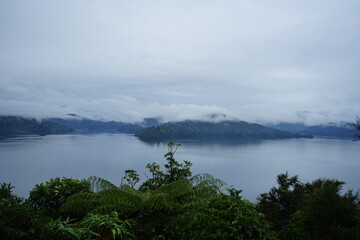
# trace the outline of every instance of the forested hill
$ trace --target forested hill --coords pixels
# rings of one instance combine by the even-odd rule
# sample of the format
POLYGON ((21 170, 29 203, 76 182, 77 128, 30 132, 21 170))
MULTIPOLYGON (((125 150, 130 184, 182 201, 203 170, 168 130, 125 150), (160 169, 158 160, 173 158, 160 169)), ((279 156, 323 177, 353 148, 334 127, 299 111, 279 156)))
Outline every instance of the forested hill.
POLYGON ((349 139, 353 138, 356 134, 356 129, 353 123, 342 122, 340 123, 329 123, 320 125, 308 126, 301 123, 281 123, 274 125, 267 125, 270 127, 281 130, 288 131, 293 133, 311 135, 319 137, 325 137, 342 138, 349 139))
POLYGON ((195 121, 188 120, 184 121, 167 123, 161 126, 145 128, 137 132, 135 135, 145 141, 157 141, 173 139, 184 139, 207 138, 217 138, 242 139, 246 138, 259 139, 270 139, 293 138, 299 138, 306 137, 310 138, 313 136, 305 136, 275 129, 263 126, 259 124, 250 123, 243 121, 231 121, 211 122, 195 121))
POLYGON ((31 119, 15 116, 0 116, 0 137, 8 137, 18 135, 36 134, 37 135, 61 134, 69 133, 73 131, 71 128, 55 123, 46 121, 39 122, 35 119, 31 119))
POLYGON ((106 121, 108 122, 88 119, 72 119, 54 118, 50 118, 46 120, 56 123, 72 128, 75 132, 82 133, 92 133, 111 132, 115 133, 119 132, 128 133, 134 133, 142 128, 140 125, 136 124, 127 123, 114 121, 106 121))
POLYGON ((325 137, 346 138, 354 138, 356 131, 355 127, 353 124, 347 123, 349 124, 337 125, 322 125, 309 127, 306 129, 300 132, 300 133, 305 134, 311 134, 317 136, 325 137))
POLYGON ((72 128, 75 132, 86 133, 99 133, 103 132, 118 133, 126 133, 133 134, 145 127, 156 126, 160 125, 159 118, 145 118, 142 122, 134 123, 129 123, 118 121, 99 121, 90 119, 82 118, 69 119, 57 118, 50 118, 45 120, 56 123, 72 128))

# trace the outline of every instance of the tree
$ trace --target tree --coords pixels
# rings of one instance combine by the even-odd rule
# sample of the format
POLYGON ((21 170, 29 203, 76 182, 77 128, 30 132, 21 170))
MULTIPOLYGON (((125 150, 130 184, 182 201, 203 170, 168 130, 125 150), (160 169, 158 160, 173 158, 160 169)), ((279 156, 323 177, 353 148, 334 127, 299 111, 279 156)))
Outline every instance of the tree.
POLYGON ((293 214, 298 210, 302 203, 305 193, 305 186, 299 181, 298 176, 289 177, 289 175, 287 172, 284 174, 279 174, 277 177, 277 187, 272 187, 270 191, 266 193, 261 194, 258 198, 257 208, 260 212, 264 213, 266 217, 272 224, 274 230, 279 231, 288 224, 293 214))
POLYGON ((121 185, 125 185, 130 187, 133 188, 134 188, 136 184, 140 181, 139 175, 137 174, 136 170, 130 169, 126 170, 125 169, 125 174, 123 178, 122 177, 121 185))
POLYGON ((318 179, 310 183, 301 183, 296 176, 290 178, 287 173, 278 175, 278 187, 274 187, 267 193, 261 194, 258 200, 257 208, 261 212, 265 214, 266 218, 272 225, 272 229, 276 231, 279 239, 289 240, 328 239, 328 240, 335 239, 360 239, 355 236, 360 236, 359 207, 359 202, 358 193, 354 194, 350 191, 342 196, 341 189, 344 182, 333 179, 318 179))
POLYGON ((296 224, 304 239, 332 240, 331 239, 337 240, 356 239, 356 227, 360 227, 359 222, 358 195, 351 192, 351 191, 343 195, 339 194, 344 183, 336 180, 320 180, 322 179, 314 181, 312 185, 315 186, 312 192, 305 198, 304 203, 298 214, 298 218, 296 224))
POLYGON ((192 163, 188 161, 184 160, 183 164, 180 163, 175 160, 174 156, 179 146, 181 146, 180 144, 176 144, 170 141, 167 145, 168 147, 168 151, 164 156, 166 159, 167 163, 164 165, 166 170, 164 176, 164 181, 165 183, 169 183, 180 180, 190 179, 192 173, 190 170, 191 165, 192 167, 192 163))
POLYGON ((154 162, 154 163, 147 164, 146 168, 148 169, 152 176, 142 184, 139 189, 142 191, 153 190, 161 186, 180 180, 190 179, 192 175, 190 168, 192 163, 188 161, 184 161, 184 163, 180 163, 175 160, 174 156, 180 145, 170 141, 167 143, 168 151, 164 156, 167 162, 164 166, 165 167, 165 171, 160 170, 160 165, 154 162))
POLYGON ((76 193, 83 192, 90 192, 90 182, 86 180, 82 180, 67 178, 57 178, 49 180, 45 183, 37 184, 34 189, 30 192, 30 196, 28 202, 35 208, 44 211, 48 215, 54 217, 59 217, 59 210, 61 206, 65 201, 68 197, 76 193))
POLYGON ((34 214, 31 208, 24 202, 23 198, 17 196, 12 193, 13 186, 10 184, 2 183, 0 186, 0 233, 1 239, 10 239, 14 240, 21 239, 28 239, 31 234, 30 229, 34 230, 34 214))

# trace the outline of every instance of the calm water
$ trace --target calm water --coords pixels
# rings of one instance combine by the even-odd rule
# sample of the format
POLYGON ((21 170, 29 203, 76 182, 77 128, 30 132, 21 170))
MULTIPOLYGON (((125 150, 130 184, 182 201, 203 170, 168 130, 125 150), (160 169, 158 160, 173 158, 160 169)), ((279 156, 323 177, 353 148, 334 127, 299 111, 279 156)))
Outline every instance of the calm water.
MULTIPOLYGON (((346 182, 345 189, 360 190, 360 142, 354 142, 350 140, 324 139, 291 139, 289 140, 240 141, 180 141, 182 145, 176 154, 177 161, 188 160, 193 163, 192 170, 194 174, 207 172, 235 187, 244 190, 242 195, 250 200, 254 201, 259 194, 268 191, 275 183, 276 175, 288 171, 290 175, 298 174, 301 180, 310 181, 320 177, 336 178, 346 182)), ((125 169, 134 169, 145 178, 145 164, 151 162, 165 163, 163 155, 166 151, 166 144, 150 144, 142 142, 132 135, 106 134, 99 134, 95 135, 64 135, 39 137, 33 136, 19 137, 0 141, 0 182, 10 182, 15 186, 14 193, 27 197, 29 192, 35 185, 56 177, 88 178, 93 175, 104 178, 118 185, 125 169)))

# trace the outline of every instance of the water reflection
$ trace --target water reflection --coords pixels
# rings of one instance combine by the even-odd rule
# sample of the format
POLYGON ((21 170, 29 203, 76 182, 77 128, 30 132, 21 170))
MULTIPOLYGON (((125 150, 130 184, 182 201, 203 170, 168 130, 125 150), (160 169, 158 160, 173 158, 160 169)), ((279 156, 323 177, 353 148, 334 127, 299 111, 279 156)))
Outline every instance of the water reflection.
POLYGON ((36 135, 20 135, 11 137, 0 138, 0 145, 1 143, 12 142, 27 142, 31 141, 40 140, 42 139, 42 136, 36 135))
MULTIPOLYGON (((249 139, 180 139, 176 140, 173 140, 173 142, 181 144, 183 146, 190 147, 188 148, 195 147, 214 147, 227 148, 240 147, 244 147, 247 145, 254 145, 263 143, 263 142, 267 140, 249 139)), ((149 146, 154 147, 165 147, 168 141, 148 141, 138 140, 142 143, 149 146)), ((271 140, 274 141, 276 140, 271 140)))

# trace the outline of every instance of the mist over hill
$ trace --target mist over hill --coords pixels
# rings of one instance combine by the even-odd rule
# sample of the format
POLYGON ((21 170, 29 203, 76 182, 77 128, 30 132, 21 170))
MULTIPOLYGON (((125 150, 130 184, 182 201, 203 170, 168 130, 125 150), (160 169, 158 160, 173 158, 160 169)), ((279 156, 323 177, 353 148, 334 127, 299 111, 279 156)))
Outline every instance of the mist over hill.
POLYGON ((69 113, 66 118, 47 118, 39 120, 17 116, 0 116, 0 136, 9 136, 29 134, 38 134, 42 135, 53 134, 79 133, 83 134, 92 133, 118 133, 135 134, 141 139, 158 139, 156 140, 187 138, 257 138, 262 139, 289 138, 307 136, 343 138, 347 139, 353 138, 356 133, 356 129, 353 123, 346 122, 334 123, 333 122, 309 126, 303 123, 292 123, 286 122, 258 124, 239 120, 231 118, 224 114, 217 113, 204 115, 201 120, 167 121, 160 116, 145 118, 141 121, 135 122, 113 121, 102 121, 85 118, 73 113, 69 113))

